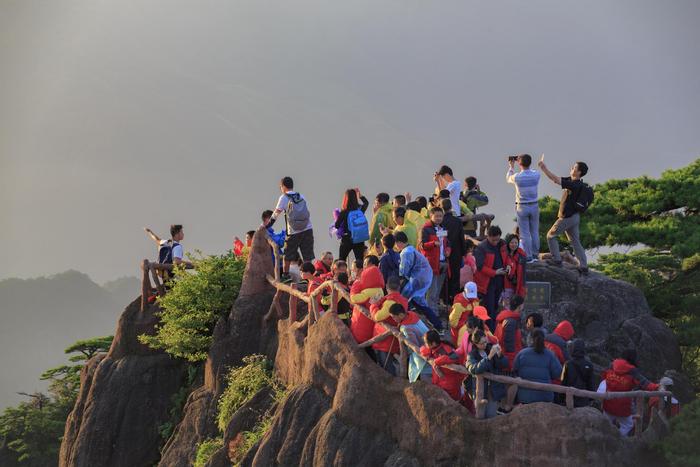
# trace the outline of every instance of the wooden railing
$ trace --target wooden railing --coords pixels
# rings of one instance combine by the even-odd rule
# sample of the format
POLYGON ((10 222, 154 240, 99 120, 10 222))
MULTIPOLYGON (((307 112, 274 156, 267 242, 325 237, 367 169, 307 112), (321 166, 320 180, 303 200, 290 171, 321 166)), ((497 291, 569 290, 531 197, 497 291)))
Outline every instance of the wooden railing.
MULTIPOLYGON (((161 296, 167 292, 159 273, 165 271, 172 272, 175 267, 173 264, 164 264, 151 262, 147 259, 143 259, 141 267, 142 271, 142 283, 141 306, 141 311, 144 311, 147 306, 148 301, 152 294, 154 287, 156 291, 156 295, 161 296), (152 278, 153 284, 150 282, 152 278)), ((193 267, 188 262, 185 266, 185 268, 189 269, 193 267)))
MULTIPOLYGON (((664 423, 669 424, 667 411, 670 407, 671 391, 647 391, 609 392, 601 393, 553 384, 539 383, 516 377, 486 373, 475 375, 476 382, 475 401, 476 418, 484 419, 488 400, 485 389, 485 379, 508 386, 509 397, 513 398, 517 388, 523 388, 565 394, 566 408, 574 410, 574 397, 580 397, 600 401, 625 398, 635 399, 637 413, 633 416, 635 423, 635 435, 641 435, 648 398, 659 397, 658 414, 664 423)), ((307 304, 309 312, 304 320, 308 320, 310 326, 319 319, 321 312, 317 299, 318 295, 331 290, 331 300, 328 312, 336 314, 339 299, 343 299, 352 304, 350 294, 337 281, 329 280, 321 284, 309 295, 290 285, 280 282, 279 257, 280 259, 279 247, 267 236, 275 258, 275 276, 267 276, 268 282, 277 290, 273 302, 278 314, 282 315, 279 299, 280 292, 290 294, 289 307, 289 320, 293 322, 297 321, 297 306, 299 300, 307 304)), ((407 378, 408 349, 428 363, 440 378, 444 376, 439 368, 444 368, 466 375, 470 375, 466 367, 454 364, 437 366, 433 360, 422 355, 419 348, 408 339, 395 327, 384 322, 379 322, 386 332, 358 345, 362 348, 367 347, 389 336, 396 338, 400 344, 400 377, 407 378)), ((369 311, 363 306, 355 304, 354 307, 369 319, 374 321, 369 311)))

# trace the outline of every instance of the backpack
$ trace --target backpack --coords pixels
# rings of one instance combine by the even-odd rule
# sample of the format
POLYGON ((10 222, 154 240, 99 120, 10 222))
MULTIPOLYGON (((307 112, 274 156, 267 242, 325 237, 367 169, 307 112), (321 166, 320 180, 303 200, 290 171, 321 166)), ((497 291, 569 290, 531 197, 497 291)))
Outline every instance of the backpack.
POLYGON ((575 202, 575 211, 581 214, 585 213, 594 200, 594 193, 592 187, 587 184, 582 182, 582 186, 579 192, 575 202))
POLYGON ((289 201, 286 212, 287 224, 291 231, 300 232, 307 228, 310 218, 310 214, 305 199, 300 194, 297 193, 293 194, 288 194, 289 201))
POLYGON ((158 253, 158 264, 173 264, 173 250, 175 246, 179 245, 179 243, 172 240, 168 240, 160 245, 158 253))
POLYGON ((347 218, 347 225, 353 244, 362 243, 369 240, 369 227, 368 222, 363 212, 359 209, 348 212, 347 218))

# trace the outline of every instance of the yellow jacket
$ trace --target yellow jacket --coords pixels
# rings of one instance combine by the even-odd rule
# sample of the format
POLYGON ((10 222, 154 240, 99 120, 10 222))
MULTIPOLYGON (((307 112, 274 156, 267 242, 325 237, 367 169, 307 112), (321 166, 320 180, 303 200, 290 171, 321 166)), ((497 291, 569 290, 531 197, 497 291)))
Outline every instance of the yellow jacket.
POLYGON ((415 247, 417 246, 417 242, 418 234, 416 229, 414 225, 406 222, 400 226, 397 225, 394 229, 394 233, 400 232, 404 232, 408 239, 409 244, 415 247))
POLYGON ((382 235, 379 228, 379 224, 391 229, 395 226, 392 217, 392 206, 388 203, 379 208, 374 214, 370 227, 370 244, 373 244, 381 240, 382 235))

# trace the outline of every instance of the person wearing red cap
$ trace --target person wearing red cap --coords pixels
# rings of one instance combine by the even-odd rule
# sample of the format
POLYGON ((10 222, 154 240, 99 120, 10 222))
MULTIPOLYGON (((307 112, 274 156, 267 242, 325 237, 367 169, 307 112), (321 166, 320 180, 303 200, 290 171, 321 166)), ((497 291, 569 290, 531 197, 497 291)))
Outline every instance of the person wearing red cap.
POLYGON ((569 358, 569 353, 567 347, 567 342, 571 340, 575 334, 573 326, 568 320, 564 320, 554 329, 553 333, 550 333, 545 336, 545 347, 554 353, 562 366, 569 358))
MULTIPOLYGON (((376 265, 367 265, 362 271, 359 279, 354 282, 351 288, 351 301, 354 306, 350 326, 352 335, 359 344, 371 338, 374 331, 374 321, 366 316, 360 311, 359 306, 363 306, 368 309, 370 305, 370 299, 383 296, 384 280, 380 270, 376 265)), ((368 348, 368 353, 373 353, 372 349, 368 348)))
POLYGON ((463 293, 457 294, 454 298, 452 308, 449 317, 449 322, 452 340, 455 345, 459 348, 466 333, 466 324, 467 320, 472 314, 475 306, 479 305, 478 293, 476 283, 472 282, 466 282, 463 293))

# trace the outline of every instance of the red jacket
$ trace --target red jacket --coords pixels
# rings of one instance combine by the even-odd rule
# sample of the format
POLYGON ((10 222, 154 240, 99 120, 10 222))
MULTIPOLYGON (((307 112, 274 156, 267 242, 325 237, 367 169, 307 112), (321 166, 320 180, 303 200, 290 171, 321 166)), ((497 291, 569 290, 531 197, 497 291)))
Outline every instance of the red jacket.
MULTIPOLYGON (((391 316, 385 317, 381 316, 387 312, 385 305, 390 305, 387 302, 399 303, 403 306, 404 310, 408 310, 408 300, 399 293, 395 292, 387 295, 378 302, 371 305, 370 312, 375 320, 373 334, 372 338, 382 334, 387 330, 379 323, 387 323, 397 328, 398 324, 391 316), (381 314, 377 320, 377 316, 381 311, 381 314)), ((400 348, 399 341, 393 336, 389 336, 371 346, 374 350, 396 354, 400 353, 400 348)))
MULTIPOLYGON (((311 296, 311 293, 319 287, 324 281, 317 276, 313 276, 308 282, 307 291, 307 295, 311 296)), ((317 304, 319 313, 323 313, 324 309, 322 307, 322 293, 320 293, 315 297, 317 304)), ((311 310, 309 307, 309 313, 311 310)))
POLYGON ((500 344, 504 354, 508 359, 509 365, 508 370, 512 369, 512 364, 515 357, 522 348, 522 339, 520 327, 520 313, 508 310, 503 310, 497 315, 496 322, 495 336, 500 344))
MULTIPOLYGON (((476 248, 485 251, 484 256, 484 261, 482 267, 477 269, 477 271, 474 275, 474 280, 477 285, 478 291, 479 293, 486 294, 491 279, 496 276, 496 269, 493 268, 495 261, 495 255, 489 248, 488 250, 484 247, 483 242, 489 242, 485 240, 476 248)), ((506 246, 505 242, 501 240, 499 248, 504 269, 506 267, 508 258, 506 246)), ((480 252, 475 252, 475 257, 478 253, 480 252)))
POLYGON ((514 293, 523 297, 526 297, 527 289, 525 285, 525 266, 527 255, 520 247, 512 256, 508 254, 507 258, 506 265, 511 267, 511 272, 505 277, 505 289, 514 289, 514 293))
POLYGON ((354 305, 350 326, 351 332, 358 343, 364 342, 372 337, 375 324, 373 320, 365 316, 360 310, 358 306, 359 305, 369 308, 369 302, 372 297, 379 294, 383 295, 384 281, 382 274, 378 267, 374 266, 364 268, 359 280, 356 280, 351 287, 351 300, 354 305))
POLYGON ((330 268, 329 268, 320 260, 316 260, 312 263, 316 271, 315 274, 318 276, 326 276, 331 273, 330 268))
MULTIPOLYGON (((434 275, 439 275, 440 253, 440 247, 435 245, 434 241, 438 240, 436 229, 432 221, 429 221, 424 224, 420 238, 419 250, 428 260, 434 275)), ((445 260, 446 262, 451 250, 447 236, 442 238, 445 260)))
POLYGON ((545 337, 545 347, 554 353, 557 358, 562 365, 568 360, 568 352, 566 348, 566 343, 574 337, 574 329, 572 325, 568 320, 565 320, 560 322, 554 330, 553 335, 549 335, 545 337))
POLYGON ((466 331, 464 328, 468 319, 472 314, 474 307, 479 304, 479 299, 467 299, 463 293, 458 293, 454 298, 452 307, 449 316, 449 321, 451 336, 454 343, 455 343, 458 347, 466 331))
MULTIPOLYGON (((436 365, 453 364, 464 365, 465 357, 461 350, 452 347, 445 343, 441 343, 437 348, 431 349, 425 345, 420 348, 422 356, 434 359, 436 365)), ((466 375, 440 366, 440 370, 443 374, 443 378, 438 377, 435 371, 433 371, 432 378, 432 382, 446 391, 451 398, 458 401, 462 399, 462 382, 466 377, 466 375)))
MULTIPOLYGON (((607 392, 622 392, 631 391, 640 386, 640 381, 631 374, 637 368, 623 359, 617 359, 612 362, 611 368, 602 373, 602 379, 606 381, 607 392)), ((603 401, 603 411, 615 416, 626 417, 632 415, 632 398, 623 398, 621 399, 612 399, 603 401)), ((658 389, 658 384, 649 382, 641 389, 648 390, 654 390, 658 389)))

